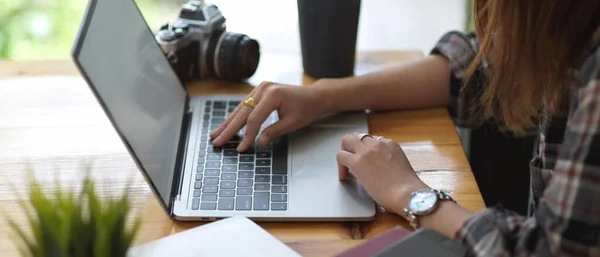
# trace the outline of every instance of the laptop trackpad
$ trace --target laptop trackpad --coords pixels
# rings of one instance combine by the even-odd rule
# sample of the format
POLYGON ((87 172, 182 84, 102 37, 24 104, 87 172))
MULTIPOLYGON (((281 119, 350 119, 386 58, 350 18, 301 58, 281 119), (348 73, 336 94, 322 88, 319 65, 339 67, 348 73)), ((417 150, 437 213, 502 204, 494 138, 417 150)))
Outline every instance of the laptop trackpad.
POLYGON ((344 134, 355 132, 353 127, 343 128, 307 127, 293 134, 291 138, 292 176, 294 179, 307 176, 313 179, 315 176, 328 179, 337 178, 337 163, 336 156, 341 148, 341 140, 344 134))

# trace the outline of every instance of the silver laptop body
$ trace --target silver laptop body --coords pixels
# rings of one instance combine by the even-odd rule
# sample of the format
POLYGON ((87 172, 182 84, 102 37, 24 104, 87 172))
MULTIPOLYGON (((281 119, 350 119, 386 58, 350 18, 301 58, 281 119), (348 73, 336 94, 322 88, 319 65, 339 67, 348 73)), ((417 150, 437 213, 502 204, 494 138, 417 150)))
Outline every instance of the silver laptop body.
MULTIPOLYGON (((356 181, 338 181, 336 155, 340 148, 340 140, 345 133, 368 132, 366 113, 347 113, 326 117, 304 128, 277 139, 268 147, 257 146, 244 153, 236 153, 238 136, 221 149, 211 146, 208 135, 245 96, 241 95, 199 95, 190 98, 157 43, 133 0, 90 0, 73 48, 73 59, 112 124, 163 207, 170 217, 179 220, 211 220, 234 216, 244 216, 255 220, 292 221, 371 221, 375 214, 374 202, 356 181)), ((276 121, 276 112, 263 124, 263 128, 276 121)))

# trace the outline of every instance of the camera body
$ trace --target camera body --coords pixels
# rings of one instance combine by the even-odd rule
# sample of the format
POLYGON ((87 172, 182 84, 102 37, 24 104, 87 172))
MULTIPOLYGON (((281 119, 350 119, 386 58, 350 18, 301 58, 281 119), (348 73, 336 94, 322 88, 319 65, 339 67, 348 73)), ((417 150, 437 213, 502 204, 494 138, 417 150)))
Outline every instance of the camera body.
POLYGON ((215 4, 207 4, 202 1, 192 0, 182 5, 179 17, 170 25, 166 22, 155 35, 156 40, 164 52, 180 80, 184 84, 192 80, 204 79, 212 77, 230 81, 240 81, 251 77, 256 70, 260 56, 259 45, 257 41, 243 34, 226 31, 226 19, 215 4))

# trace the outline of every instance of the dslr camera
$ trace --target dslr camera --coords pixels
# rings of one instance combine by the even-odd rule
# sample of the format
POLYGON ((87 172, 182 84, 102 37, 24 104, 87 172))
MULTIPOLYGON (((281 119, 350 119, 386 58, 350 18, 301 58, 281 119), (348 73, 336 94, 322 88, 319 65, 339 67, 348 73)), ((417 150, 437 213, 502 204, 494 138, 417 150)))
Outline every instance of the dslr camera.
POLYGON ((182 5, 179 17, 170 25, 166 22, 155 35, 155 38, 165 54, 180 80, 184 84, 189 81, 213 77, 230 81, 240 81, 251 77, 255 72, 258 65, 260 54, 258 42, 244 34, 230 32, 226 31, 226 20, 216 5, 192 0, 182 5))

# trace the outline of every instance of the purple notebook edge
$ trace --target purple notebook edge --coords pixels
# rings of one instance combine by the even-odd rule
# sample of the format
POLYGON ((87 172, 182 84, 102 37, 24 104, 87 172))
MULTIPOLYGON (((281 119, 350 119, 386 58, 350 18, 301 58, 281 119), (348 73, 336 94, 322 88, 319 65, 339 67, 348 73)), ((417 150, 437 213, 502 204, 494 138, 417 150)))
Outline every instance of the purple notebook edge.
POLYGON ((387 247, 403 238, 412 232, 398 226, 375 237, 367 241, 345 251, 335 257, 361 257, 372 256, 378 253, 383 250, 387 247))

